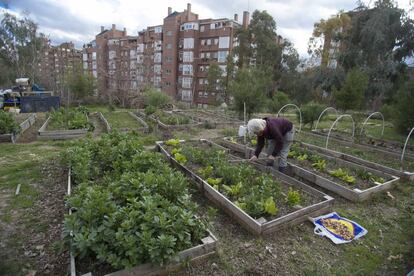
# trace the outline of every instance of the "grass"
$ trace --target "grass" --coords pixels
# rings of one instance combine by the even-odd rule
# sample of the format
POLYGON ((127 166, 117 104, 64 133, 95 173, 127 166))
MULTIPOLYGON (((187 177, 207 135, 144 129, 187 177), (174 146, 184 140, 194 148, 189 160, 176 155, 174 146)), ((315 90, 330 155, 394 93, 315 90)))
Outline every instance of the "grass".
POLYGON ((131 130, 136 129, 140 127, 143 127, 138 121, 126 112, 106 112, 102 114, 104 115, 104 116, 107 120, 111 128, 118 129, 127 129, 131 130))

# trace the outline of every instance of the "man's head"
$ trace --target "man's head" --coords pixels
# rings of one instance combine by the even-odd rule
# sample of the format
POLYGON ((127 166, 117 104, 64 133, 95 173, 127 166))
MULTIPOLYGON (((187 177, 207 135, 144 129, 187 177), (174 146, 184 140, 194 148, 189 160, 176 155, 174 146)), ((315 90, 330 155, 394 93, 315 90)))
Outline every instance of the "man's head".
POLYGON ((249 134, 254 134, 260 136, 262 135, 264 130, 266 126, 266 121, 262 119, 252 119, 248 122, 247 126, 249 134))

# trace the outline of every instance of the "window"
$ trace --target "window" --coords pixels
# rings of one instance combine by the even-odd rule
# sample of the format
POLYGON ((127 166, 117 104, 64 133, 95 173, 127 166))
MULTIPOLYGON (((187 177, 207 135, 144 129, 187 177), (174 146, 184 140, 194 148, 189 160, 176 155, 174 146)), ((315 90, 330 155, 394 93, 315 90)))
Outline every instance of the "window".
POLYGON ((160 87, 161 82, 161 78, 162 77, 158 76, 154 78, 154 86, 158 87, 159 85, 160 87))
POLYGON ((139 63, 143 63, 144 57, 143 55, 137 55, 137 62, 139 63))
POLYGON ((96 70, 97 68, 97 62, 96 61, 92 61, 92 69, 96 70))
POLYGON ((191 88, 192 80, 192 78, 190 77, 183 77, 182 80, 182 87, 185 88, 191 88))
POLYGON ((200 32, 204 32, 205 30, 205 26, 203 25, 201 26, 200 27, 200 32))
POLYGON ((197 106, 198 108, 202 108, 202 104, 200 103, 198 103, 197 106))
POLYGON ((200 53, 200 58, 205 58, 205 53, 203 52, 200 53))
POLYGON ((138 44, 137 47, 137 52, 140 53, 144 52, 144 44, 140 43, 142 44, 138 44))
POLYGON ((201 45, 206 45, 206 40, 204 39, 201 40, 201 45))
POLYGON ((171 63, 172 61, 172 57, 168 57, 170 56, 166 57, 166 61, 167 63, 171 63))
POLYGON ((193 69, 192 65, 184 64, 183 67, 183 75, 192 75, 193 73, 193 69))
POLYGON ((162 33, 162 27, 160 26, 156 27, 154 29, 155 34, 156 33, 162 33))
POLYGON ((109 50, 108 56, 109 54, 109 59, 114 59, 116 56, 116 52, 112 50, 110 52, 109 50))
POLYGON ((183 64, 179 64, 179 72, 182 72, 183 70, 183 64))
POLYGON ((204 81, 201 77, 199 80, 199 84, 202 85, 204 81))
POLYGON ((194 48, 194 38, 184 38, 184 49, 190 49, 194 48))
POLYGON ((166 69, 165 71, 166 75, 170 75, 171 73, 171 69, 166 69))
POLYGON ((193 62, 193 52, 189 51, 185 52, 183 52, 183 61, 186 62, 193 62))
POLYGON ((207 45, 211 45, 211 39, 207 39, 207 45))
POLYGON ((97 78, 97 71, 95 70, 92 71, 93 77, 97 78))
POLYGON ((210 29, 215 29, 215 23, 211 23, 210 25, 210 29))
POLYGON ((88 67, 88 63, 87 62, 83 62, 83 69, 87 69, 88 67))
POLYGON ((210 58, 210 52, 208 52, 205 54, 206 58, 210 58))
POLYGON ((182 90, 182 100, 185 101, 191 101, 191 90, 182 90))
POLYGON ((130 57, 131 59, 135 59, 136 57, 136 50, 135 49, 131 49, 130 52, 130 57))
POLYGON ((172 44, 170 43, 167 44, 167 49, 172 49, 172 44))
POLYGON ((168 82, 168 80, 165 84, 166 87, 170 87, 171 86, 171 82, 168 82))
POLYGON ((204 92, 204 97, 208 98, 206 97, 208 97, 208 92, 204 92))
POLYGON ((154 73, 160 74, 161 72, 161 65, 154 65, 154 73))
POLYGON ((167 31, 167 36, 172 36, 172 31, 170 30, 171 31, 167 31))
POLYGON ((218 62, 226 62, 226 59, 228 55, 228 51, 219 51, 218 54, 218 62))
POLYGON ((88 58, 88 54, 87 53, 83 53, 83 61, 87 61, 88 58))
POLYGON ((188 30, 198 30, 198 24, 196 23, 186 23, 182 25, 181 24, 180 29, 181 31, 188 30))
POLYGON ((219 37, 219 48, 229 48, 229 38, 228 36, 226 37, 219 37))
POLYGON ((217 59, 218 55, 218 53, 216 52, 212 52, 211 54, 212 58, 213 58, 217 59))
POLYGON ((214 45, 218 45, 219 40, 220 39, 216 38, 214 40, 214 45))
POLYGON ((154 56, 154 62, 157 63, 161 63, 161 53, 155 53, 154 56))
POLYGON ((220 68, 222 72, 222 76, 226 76, 227 72, 226 74, 226 65, 219 65, 220 68))

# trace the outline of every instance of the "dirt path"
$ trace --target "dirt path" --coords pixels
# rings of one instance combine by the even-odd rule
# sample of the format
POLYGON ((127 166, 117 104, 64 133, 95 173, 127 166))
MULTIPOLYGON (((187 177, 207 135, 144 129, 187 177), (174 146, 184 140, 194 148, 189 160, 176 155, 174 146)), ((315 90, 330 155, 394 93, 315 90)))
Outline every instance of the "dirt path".
POLYGON ((66 275, 69 262, 69 253, 62 241, 63 218, 66 211, 64 203, 66 176, 64 171, 56 166, 56 162, 52 161, 42 165, 30 161, 26 161, 16 166, 12 166, 9 173, 3 176, 9 181, 5 184, 14 186, 18 183, 22 185, 19 195, 15 195, 15 188, 7 188, 1 183, 0 188, 0 197, 3 202, 0 206, 0 275, 66 275), (23 169, 20 167, 27 167, 24 172, 18 173, 23 169))
POLYGON ((17 141, 17 143, 28 143, 33 142, 37 140, 37 137, 38 131, 40 128, 44 123, 46 119, 46 114, 44 113, 37 113, 36 115, 37 117, 34 125, 33 125, 28 129, 21 135, 19 137, 17 141))
POLYGON ((93 136, 94 138, 99 136, 103 133, 106 133, 106 131, 105 127, 103 123, 97 114, 98 113, 91 113, 89 117, 90 121, 92 122, 95 127, 93 134, 93 136))

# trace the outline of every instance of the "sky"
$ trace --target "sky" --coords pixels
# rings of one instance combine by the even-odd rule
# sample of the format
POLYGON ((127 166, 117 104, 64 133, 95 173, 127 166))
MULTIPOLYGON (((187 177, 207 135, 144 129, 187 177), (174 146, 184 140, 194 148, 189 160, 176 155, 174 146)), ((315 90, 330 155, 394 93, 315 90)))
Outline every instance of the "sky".
MULTIPOLYGON (((126 28, 129 35, 137 35, 137 32, 149 26, 159 25, 163 24, 163 18, 167 16, 168 7, 172 7, 172 10, 180 12, 187 8, 187 3, 191 3, 191 8, 193 12, 198 14, 200 19, 213 18, 232 18, 236 12, 239 16, 239 21, 242 20, 243 11, 249 11, 251 15, 254 10, 265 10, 275 19, 277 26, 277 33, 290 40, 298 51, 301 57, 307 57, 307 43, 312 34, 313 25, 321 19, 326 19, 342 10, 353 10, 356 6, 356 0, 244 0, 240 1, 224 0, 177 0, 173 1, 161 0, 144 1, 140 0, 69 0, 65 1, 59 0, 0 0, 0 7, 7 7, 9 11, 21 15, 28 11, 30 18, 39 24, 39 31, 49 36, 53 45, 69 41, 74 42, 77 48, 81 48, 83 44, 90 42, 100 30, 100 25, 110 29, 112 24, 116 24, 117 29, 126 28)), ((399 7, 408 10, 410 0, 397 0, 399 7)), ((374 0, 364 0, 364 4, 372 4, 374 0)), ((414 19, 414 12, 410 12, 410 17, 414 19)))

